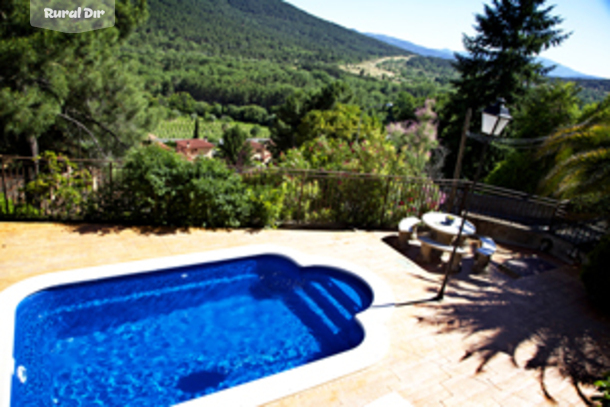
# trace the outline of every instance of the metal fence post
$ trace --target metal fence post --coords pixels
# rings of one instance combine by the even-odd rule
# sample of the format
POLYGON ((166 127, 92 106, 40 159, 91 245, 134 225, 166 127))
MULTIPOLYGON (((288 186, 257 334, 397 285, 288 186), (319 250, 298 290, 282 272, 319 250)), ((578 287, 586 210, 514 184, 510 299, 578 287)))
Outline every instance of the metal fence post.
POLYGON ((4 197, 5 210, 7 215, 10 215, 8 196, 5 173, 5 163, 4 156, 0 156, 0 163, 2 170, 1 169, 2 181, 2 185, 4 197))
POLYGON ((565 208, 566 208, 569 202, 569 200, 560 200, 562 201, 558 201, 554 208, 552 215, 551 220, 549 227, 549 232, 553 232, 555 226, 559 218, 560 212, 565 212, 565 208))
POLYGON ((301 181, 301 185, 299 199, 299 219, 301 222, 303 217, 302 206, 303 190, 305 181, 305 177, 306 173, 304 171, 302 174, 301 181))
POLYGON ((391 180, 392 179, 388 177, 386 188, 386 191, 383 203, 381 210, 379 223, 379 227, 382 227, 383 223, 383 220, 386 208, 388 198, 390 190, 391 180))
POLYGON ((113 194, 113 163, 111 160, 109 163, 109 176, 110 190, 112 196, 113 194))

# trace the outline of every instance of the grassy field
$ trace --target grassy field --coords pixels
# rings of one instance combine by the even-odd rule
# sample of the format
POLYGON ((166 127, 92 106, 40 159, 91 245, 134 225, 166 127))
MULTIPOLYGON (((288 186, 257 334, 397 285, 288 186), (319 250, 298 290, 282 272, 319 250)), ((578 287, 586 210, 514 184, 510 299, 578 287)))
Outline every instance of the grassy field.
POLYGON ((358 64, 349 64, 340 66, 340 68, 355 75, 359 75, 363 70, 363 74, 378 78, 386 77, 392 79, 396 76, 396 72, 385 69, 381 66, 384 62, 391 61, 399 61, 406 62, 414 56, 399 56, 397 57, 386 57, 362 62, 358 64))
MULTIPOLYGON (((261 130, 253 137, 264 138, 269 137, 269 129, 266 127, 249 123, 237 122, 227 122, 219 120, 212 122, 207 122, 201 119, 199 121, 199 132, 200 138, 206 138, 212 142, 218 142, 222 136, 223 130, 224 129, 237 125, 241 127, 245 130, 250 133, 255 126, 261 130)), ((165 120, 161 122, 153 134, 162 139, 183 139, 194 138, 195 121, 191 118, 187 116, 182 116, 172 120, 165 120)))

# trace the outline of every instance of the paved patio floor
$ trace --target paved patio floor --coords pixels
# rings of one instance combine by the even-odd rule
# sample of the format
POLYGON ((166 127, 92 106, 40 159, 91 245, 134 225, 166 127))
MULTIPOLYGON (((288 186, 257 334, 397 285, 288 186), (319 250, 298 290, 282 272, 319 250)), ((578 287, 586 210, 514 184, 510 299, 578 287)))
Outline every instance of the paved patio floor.
POLYGON ((444 302, 425 301, 434 296, 442 277, 436 269, 425 270, 389 244, 396 235, 388 232, 339 232, 274 230, 252 231, 208 231, 200 229, 181 230, 166 228, 129 228, 94 225, 72 225, 24 223, 0 223, 0 289, 33 275, 57 271, 254 244, 279 244, 307 253, 340 258, 365 266, 385 279, 394 291, 396 301, 394 314, 388 323, 391 337, 391 349, 382 361, 364 370, 272 403, 268 406, 364 406, 383 397, 389 400, 399 396, 415 406, 587 406, 583 398, 594 394, 594 388, 585 384, 605 370, 610 370, 610 320, 591 308, 574 270, 564 267, 516 280, 493 271, 486 275, 472 275, 465 270, 451 280, 444 302))

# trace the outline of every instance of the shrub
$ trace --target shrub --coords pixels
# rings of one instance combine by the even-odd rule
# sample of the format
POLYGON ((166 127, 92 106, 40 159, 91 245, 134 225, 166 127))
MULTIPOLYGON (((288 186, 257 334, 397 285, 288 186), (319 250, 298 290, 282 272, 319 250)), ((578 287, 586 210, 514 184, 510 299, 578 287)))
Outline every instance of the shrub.
POLYGON ((5 215, 9 214, 14 212, 14 207, 13 203, 11 199, 5 200, 4 194, 0 194, 0 214, 5 215), (7 210, 8 207, 8 212, 7 210))
POLYGON ((303 172, 283 175, 281 186, 284 199, 281 216, 282 220, 302 221, 311 223, 334 224, 362 228, 385 226, 394 227, 403 218, 409 216, 419 216, 428 211, 437 210, 446 200, 445 194, 431 181, 414 182, 410 179, 390 178, 360 177, 353 173, 323 174, 311 174, 303 172))
POLYGON ((610 314, 610 272, 607 265, 610 264, 610 235, 606 235, 588 256, 588 261, 582 268, 581 278, 589 296, 596 305, 606 312, 610 314))
POLYGON ((97 218, 101 217, 106 220, 127 221, 139 223, 181 226, 225 227, 238 227, 249 223, 253 204, 252 193, 242 181, 239 175, 227 168, 225 164, 218 160, 200 159, 190 162, 173 152, 164 150, 156 146, 149 146, 132 152, 128 156, 120 176, 112 187, 106 186, 100 197, 90 208, 90 217, 97 218))
POLYGON ((422 176, 422 168, 413 165, 406 158, 406 152, 399 154, 391 144, 385 140, 385 136, 380 132, 369 133, 368 138, 357 142, 348 142, 336 139, 329 139, 323 136, 305 143, 298 149, 291 149, 279 157, 278 166, 283 168, 302 169, 315 169, 335 171, 342 171, 386 175, 422 176))
POLYGON ((601 396, 595 397, 594 400, 601 402, 601 407, 610 407, 610 371, 604 379, 595 382, 595 385, 600 393, 601 391, 601 396))
MULTIPOLYGON (((190 177, 182 192, 182 197, 185 201, 183 216, 190 220, 187 224, 208 227, 236 227, 243 226, 249 223, 252 206, 251 192, 246 188, 239 175, 227 168, 225 164, 217 160, 202 159, 195 160, 190 177)), ((173 217, 174 224, 181 221, 173 217)))
POLYGON ((5 219, 26 218, 26 219, 41 218, 41 211, 29 204, 23 203, 15 203, 12 199, 8 198, 8 205, 5 199, 4 194, 0 194, 0 218, 5 219), (6 211, 8 206, 8 212, 6 211))
MULTIPOLYGON (((91 190, 92 178, 88 170, 79 168, 68 159, 57 155, 52 152, 48 151, 38 156, 40 169, 35 179, 25 186, 24 192, 34 199, 33 207, 44 208, 53 216, 58 217, 69 217, 80 210, 87 192, 91 190)), ((24 215, 36 215, 38 211, 31 212, 33 208, 21 207, 17 211, 24 215)))
POLYGON ((250 190, 250 197, 252 205, 249 222, 248 222, 250 226, 261 227, 267 226, 276 227, 281 220, 281 216, 283 208, 284 198, 283 190, 272 186, 266 185, 268 186, 257 186, 250 190))

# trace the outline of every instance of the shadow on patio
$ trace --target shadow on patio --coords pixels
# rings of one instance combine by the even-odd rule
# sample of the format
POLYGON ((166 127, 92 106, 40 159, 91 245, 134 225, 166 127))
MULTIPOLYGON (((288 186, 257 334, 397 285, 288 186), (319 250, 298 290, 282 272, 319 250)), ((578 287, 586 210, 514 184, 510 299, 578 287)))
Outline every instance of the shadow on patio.
MULTIPOLYGON (((67 224, 71 232, 77 233, 82 235, 87 234, 99 235, 118 234, 124 231, 129 230, 145 236, 152 235, 162 236, 167 235, 186 234, 190 233, 190 228, 185 226, 153 226, 131 225, 105 224, 94 224, 85 223, 81 224, 67 224)), ((260 228, 246 228, 245 231, 249 234, 258 234, 264 229, 260 228)), ((209 231, 227 230, 231 229, 218 229, 210 228, 209 231)))
MULTIPOLYGON (((463 270, 459 274, 452 276, 443 301, 439 303, 426 300, 397 305, 417 305, 434 311, 418 318, 421 324, 437 327, 439 334, 452 333, 461 333, 467 338, 476 336, 476 340, 470 341, 461 361, 477 356, 480 360, 476 373, 481 372, 496 355, 504 354, 510 357, 514 366, 537 371, 542 392, 549 401, 556 401, 547 383, 550 370, 556 370, 564 378, 569 380, 585 403, 591 404, 590 395, 583 392, 582 384, 591 384, 610 369, 610 318, 597 311, 589 302, 575 269, 568 266, 517 279, 510 278, 499 271, 498 263, 492 263, 489 272, 483 276, 468 273, 473 259, 465 258, 463 270)), ((443 271, 443 266, 425 265, 430 277, 415 277, 440 285, 439 272, 443 271)), ((402 250, 396 246, 396 239, 390 236, 383 241, 414 261, 413 248, 402 250)), ((435 289, 430 289, 431 298, 435 293, 435 289)))

